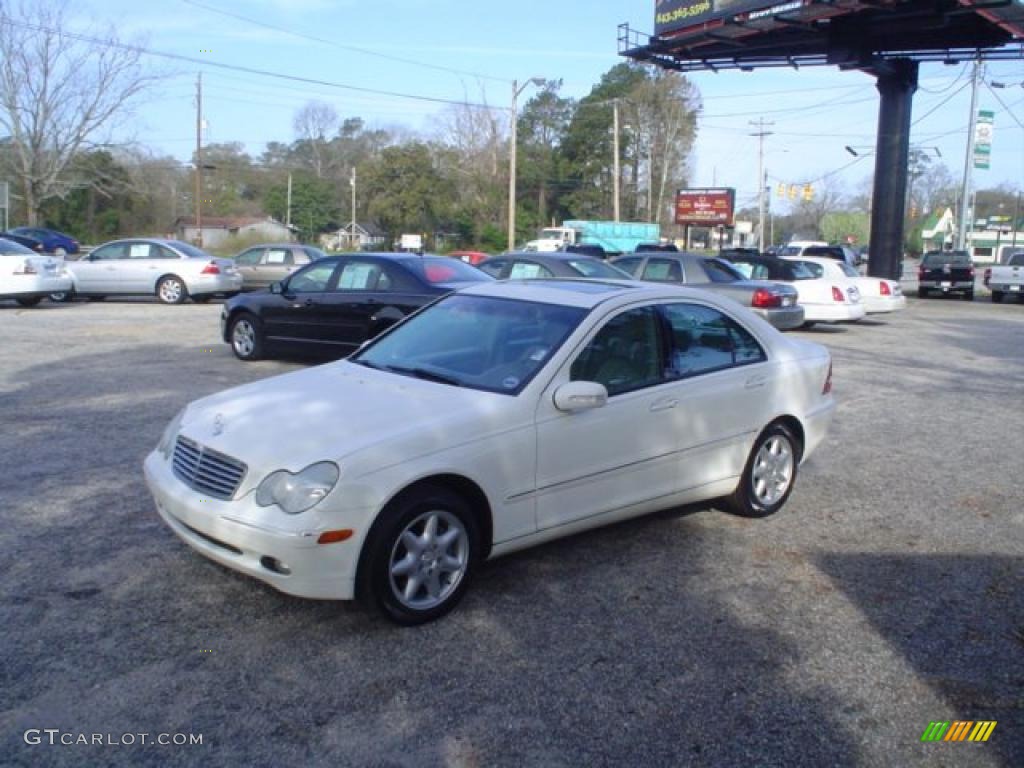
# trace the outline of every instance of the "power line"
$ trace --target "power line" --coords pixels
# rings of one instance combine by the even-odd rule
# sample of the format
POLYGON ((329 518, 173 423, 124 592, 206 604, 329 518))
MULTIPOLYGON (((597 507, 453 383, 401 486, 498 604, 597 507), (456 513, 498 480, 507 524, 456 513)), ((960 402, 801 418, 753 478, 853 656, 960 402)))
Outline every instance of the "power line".
POLYGON ((462 101, 376 89, 304 77, 255 68, 235 65, 147 48, 94 37, 15 20, 8 17, 5 21, 13 26, 38 32, 42 32, 106 47, 130 51, 139 54, 186 62, 204 67, 211 67, 261 76, 364 93, 369 93, 426 102, 490 110, 497 109, 490 105, 466 101, 462 101))
POLYGON ((228 11, 216 8, 194 0, 180 0, 185 4, 204 9, 210 12, 236 19, 264 28, 327 45, 337 48, 392 61, 454 74, 471 76, 476 78, 506 83, 513 81, 505 79, 474 72, 456 69, 381 53, 367 49, 348 45, 281 27, 228 11))

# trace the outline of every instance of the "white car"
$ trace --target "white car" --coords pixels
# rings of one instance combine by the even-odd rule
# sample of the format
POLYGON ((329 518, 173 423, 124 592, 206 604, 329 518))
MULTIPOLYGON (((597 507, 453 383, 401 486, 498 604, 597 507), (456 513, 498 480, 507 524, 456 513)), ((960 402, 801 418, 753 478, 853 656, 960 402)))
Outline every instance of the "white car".
POLYGON ((718 498, 742 516, 766 516, 781 508, 793 488, 798 465, 821 444, 833 413, 830 354, 821 345, 785 337, 749 310, 706 291, 625 281, 545 280, 479 284, 448 295, 382 334, 345 360, 245 385, 195 401, 174 417, 143 466, 159 514, 175 533, 203 555, 293 595, 325 599, 363 598, 399 623, 418 623, 439 617, 459 601, 479 561, 593 527, 675 505, 718 498))
POLYGON ((240 292, 244 279, 230 259, 219 259, 185 242, 166 239, 140 238, 113 241, 96 248, 81 259, 65 263, 73 281, 71 292, 58 292, 50 298, 59 301, 69 300, 75 296, 100 297, 111 295, 154 295, 165 304, 180 304, 190 297, 197 302, 203 302, 216 295, 230 296, 240 292))
POLYGON ((71 285, 71 279, 64 269, 63 262, 53 257, 38 255, 26 247, 5 238, 0 238, 0 300, 13 299, 22 306, 29 307, 39 304, 42 299, 54 291, 67 291, 71 285))
MULTIPOLYGON (((782 258, 797 265, 808 277, 796 280, 792 284, 799 293, 799 304, 805 308, 805 326, 821 323, 854 322, 863 318, 866 314, 859 285, 854 277, 843 271, 846 263, 825 257, 804 257, 788 256, 782 258)), ((855 274, 856 269, 850 268, 855 274)))
MULTIPOLYGON (((808 265, 817 265, 821 267, 824 279, 835 280, 849 279, 857 286, 866 314, 890 313, 904 309, 906 305, 906 298, 903 294, 899 281, 876 277, 862 276, 857 269, 843 262, 823 257, 805 257, 798 259, 808 265)), ((808 268, 818 271, 815 267, 810 266, 808 268)))

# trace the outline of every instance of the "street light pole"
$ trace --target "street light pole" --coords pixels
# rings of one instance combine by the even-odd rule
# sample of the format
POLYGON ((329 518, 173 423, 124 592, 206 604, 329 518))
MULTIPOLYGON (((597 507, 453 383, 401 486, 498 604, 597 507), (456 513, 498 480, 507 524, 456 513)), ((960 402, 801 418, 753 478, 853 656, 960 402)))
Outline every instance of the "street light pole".
POLYGON ((973 67, 972 84, 967 142, 964 165, 956 246, 956 250, 964 250, 968 248, 967 238, 969 210, 971 177, 971 166, 973 161, 977 99, 982 66, 980 61, 975 61, 973 67))
POLYGON ((508 250, 512 251, 515 247, 516 190, 517 123, 517 99, 524 89, 531 83, 542 87, 547 80, 536 77, 528 80, 520 86, 517 80, 512 81, 511 121, 510 130, 510 159, 509 182, 508 237, 508 250))

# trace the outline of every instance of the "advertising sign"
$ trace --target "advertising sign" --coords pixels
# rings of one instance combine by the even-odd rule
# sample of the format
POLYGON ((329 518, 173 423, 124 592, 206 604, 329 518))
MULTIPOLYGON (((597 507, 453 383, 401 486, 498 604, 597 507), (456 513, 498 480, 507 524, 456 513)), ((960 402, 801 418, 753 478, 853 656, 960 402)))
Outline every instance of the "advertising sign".
POLYGON ((702 188, 700 189, 681 189, 676 192, 675 223, 682 225, 711 226, 733 226, 735 192, 734 188, 702 188))
POLYGON ((974 155, 973 162, 976 169, 990 169, 991 146, 993 134, 993 124, 994 112, 987 110, 979 110, 975 128, 974 155))
POLYGON ((795 2, 781 3, 777 0, 711 0, 655 0, 655 34, 661 36, 688 27, 705 23, 712 20, 731 17, 743 13, 773 9, 779 6, 789 6, 775 11, 780 12, 800 7, 801 3, 795 2))

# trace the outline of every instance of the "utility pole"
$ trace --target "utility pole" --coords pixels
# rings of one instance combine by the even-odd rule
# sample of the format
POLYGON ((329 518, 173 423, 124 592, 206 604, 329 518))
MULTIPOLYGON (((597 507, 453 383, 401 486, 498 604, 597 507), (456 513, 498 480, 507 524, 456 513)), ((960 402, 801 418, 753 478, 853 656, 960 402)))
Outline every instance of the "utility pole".
POLYGON ((620 222, 620 150, 619 103, 617 99, 613 101, 613 151, 614 155, 613 159, 614 173, 613 179, 614 215, 614 222, 620 222))
POLYGON ((959 224, 957 231, 956 250, 967 250, 967 239, 970 196, 971 174, 974 150, 976 114, 978 91, 982 73, 982 66, 980 61, 975 61, 973 67, 970 109, 968 124, 968 132, 960 199, 959 224))
POLYGON ((774 122, 767 122, 761 117, 756 123, 750 120, 750 125, 757 127, 758 131, 749 135, 758 137, 759 143, 758 190, 758 208, 759 212, 758 227, 758 248, 764 251, 765 219, 765 190, 766 172, 764 168, 764 140, 766 136, 773 135, 771 131, 764 130, 769 126, 773 126, 774 122))
POLYGON ((291 225, 292 192, 292 173, 289 172, 287 180, 286 209, 286 227, 290 229, 291 225))
POLYGON ((350 241, 349 245, 355 250, 354 245, 356 241, 356 188, 357 176, 356 167, 352 166, 350 182, 351 188, 351 218, 350 241))
POLYGON ((517 99, 524 89, 531 84, 542 87, 546 84, 545 78, 534 77, 521 84, 516 80, 512 81, 511 119, 510 132, 509 206, 508 213, 509 228, 508 233, 508 250, 512 251, 515 247, 516 191, 516 165, 517 143, 517 99))
POLYGON ((202 186, 201 177, 203 165, 202 156, 202 73, 199 71, 197 79, 197 89, 196 138, 195 201, 195 223, 198 247, 202 248, 203 242, 201 223, 202 186))

